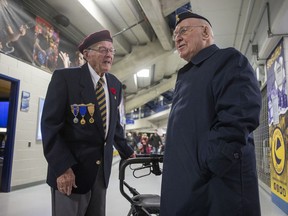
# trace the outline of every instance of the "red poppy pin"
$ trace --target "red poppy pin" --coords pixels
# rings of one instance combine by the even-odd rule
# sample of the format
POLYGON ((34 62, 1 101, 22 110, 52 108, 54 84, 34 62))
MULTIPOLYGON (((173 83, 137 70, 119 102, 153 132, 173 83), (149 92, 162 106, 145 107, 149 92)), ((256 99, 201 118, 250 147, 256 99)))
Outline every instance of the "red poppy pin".
POLYGON ((111 93, 114 95, 116 95, 116 89, 112 87, 113 88, 110 88, 111 93))
POLYGON ((112 87, 113 88, 110 88, 111 93, 114 95, 114 99, 116 100, 116 89, 112 87))

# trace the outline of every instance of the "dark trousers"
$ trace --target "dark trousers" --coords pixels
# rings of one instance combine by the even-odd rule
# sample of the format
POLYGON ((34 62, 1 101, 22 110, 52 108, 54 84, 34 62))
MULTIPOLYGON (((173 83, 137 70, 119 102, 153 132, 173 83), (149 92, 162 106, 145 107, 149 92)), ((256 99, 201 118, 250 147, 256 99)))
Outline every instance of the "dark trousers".
POLYGON ((105 216, 106 202, 106 189, 104 185, 103 165, 101 164, 99 168, 95 182, 92 188, 88 193, 84 194, 73 194, 73 193, 69 196, 65 195, 61 193, 57 190, 51 189, 52 207, 52 216, 105 216))

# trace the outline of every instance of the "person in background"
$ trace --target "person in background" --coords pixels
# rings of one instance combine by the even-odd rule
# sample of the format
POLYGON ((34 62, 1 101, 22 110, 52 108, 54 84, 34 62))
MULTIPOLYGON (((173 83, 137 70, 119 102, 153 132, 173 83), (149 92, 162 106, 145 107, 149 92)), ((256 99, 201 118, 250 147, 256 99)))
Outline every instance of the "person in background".
POLYGON ((215 45, 211 23, 203 16, 188 11, 177 15, 176 20, 176 25, 173 35, 175 46, 181 58, 187 61, 186 65, 181 68, 178 72, 168 124, 166 136, 161 193, 161 203, 160 216, 261 216, 260 209, 254 142, 251 133, 258 127, 261 107, 261 94, 255 74, 246 57, 233 48, 220 49, 215 45))
POLYGON ((164 154, 165 148, 166 137, 164 133, 161 138, 162 142, 162 145, 160 147, 160 154, 164 154))
POLYGON ((153 152, 155 154, 157 154, 159 150, 159 147, 161 147, 163 143, 162 144, 162 140, 161 138, 158 134, 157 128, 154 132, 154 134, 152 134, 149 142, 151 145, 153 149, 152 153, 153 152))
POLYGON ((113 153, 113 144, 122 158, 135 157, 134 151, 128 146, 125 138, 123 129, 120 123, 118 107, 121 101, 122 84, 115 76, 109 73, 111 68, 115 52, 112 38, 108 30, 103 30, 87 36, 79 46, 79 50, 83 55, 87 63, 79 67, 59 69, 53 73, 47 92, 42 115, 41 124, 43 143, 44 155, 48 163, 47 183, 51 187, 52 209, 52 216, 105 216, 106 200, 106 190, 108 186, 111 169, 113 153))
POLYGON ((5 134, 0 134, 0 160, 3 160, 1 161, 0 162, 3 162, 4 156, 5 147, 7 138, 7 135, 5 134))
POLYGON ((147 134, 145 133, 143 133, 140 140, 139 147, 138 147, 141 155, 142 154, 150 154, 151 152, 151 147, 149 143, 149 139, 147 134))
POLYGON ((136 142, 134 138, 130 132, 128 132, 126 137, 127 143, 133 150, 137 150, 135 149, 136 147, 136 142))
POLYGON ((136 131, 134 135, 136 136, 134 136, 136 140, 137 144, 138 143, 141 141, 142 133, 140 132, 139 131, 136 135, 136 131))

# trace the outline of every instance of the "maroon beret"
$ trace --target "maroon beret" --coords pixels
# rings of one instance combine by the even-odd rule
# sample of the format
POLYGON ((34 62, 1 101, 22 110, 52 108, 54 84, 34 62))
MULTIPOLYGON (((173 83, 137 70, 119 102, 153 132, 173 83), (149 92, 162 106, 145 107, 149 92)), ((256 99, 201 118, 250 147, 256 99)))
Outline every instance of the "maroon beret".
POLYGON ((113 42, 113 40, 111 36, 109 31, 107 30, 101 30, 103 31, 96 32, 89 35, 80 43, 78 47, 79 51, 83 54, 84 49, 86 49, 92 45, 98 42, 103 41, 108 41, 113 42))
POLYGON ((188 11, 181 13, 176 15, 176 25, 174 26, 177 26, 181 21, 185 19, 190 18, 202 19, 208 22, 211 27, 212 27, 211 22, 210 24, 209 20, 202 16, 188 11))

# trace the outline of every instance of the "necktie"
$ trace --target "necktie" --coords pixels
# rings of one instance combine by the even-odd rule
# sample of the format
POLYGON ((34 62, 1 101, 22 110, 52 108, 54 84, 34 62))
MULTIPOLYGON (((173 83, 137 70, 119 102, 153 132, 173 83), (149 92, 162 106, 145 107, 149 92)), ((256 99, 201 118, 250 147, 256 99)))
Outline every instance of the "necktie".
POLYGON ((104 134, 106 131, 106 102, 104 89, 103 85, 105 84, 103 78, 101 77, 98 82, 97 84, 96 91, 96 96, 99 107, 99 110, 101 114, 102 122, 104 130, 104 134))

